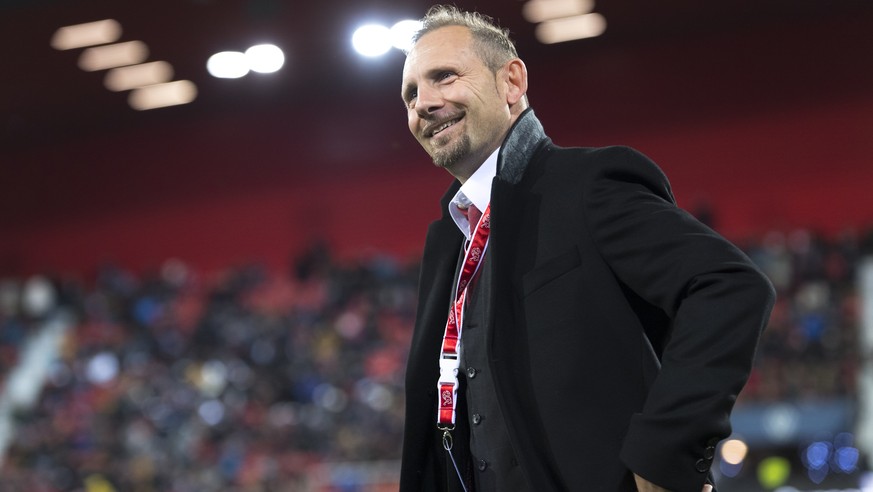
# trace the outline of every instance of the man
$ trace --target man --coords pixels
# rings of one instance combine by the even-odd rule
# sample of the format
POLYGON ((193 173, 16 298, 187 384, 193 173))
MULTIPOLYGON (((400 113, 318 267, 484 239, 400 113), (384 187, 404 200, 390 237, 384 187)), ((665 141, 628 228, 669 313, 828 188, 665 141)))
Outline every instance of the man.
POLYGON ((747 378, 756 344, 774 298, 771 285, 743 253, 676 206, 665 176, 647 158, 629 148, 560 148, 551 143, 527 102, 527 71, 508 36, 485 16, 438 5, 429 11, 403 66, 402 92, 411 132, 436 163, 457 179, 442 200, 443 217, 429 227, 423 259, 418 312, 406 376, 407 409, 401 480, 401 491, 459 490, 494 491, 712 491, 709 471, 718 441, 730 435, 729 412, 747 378))

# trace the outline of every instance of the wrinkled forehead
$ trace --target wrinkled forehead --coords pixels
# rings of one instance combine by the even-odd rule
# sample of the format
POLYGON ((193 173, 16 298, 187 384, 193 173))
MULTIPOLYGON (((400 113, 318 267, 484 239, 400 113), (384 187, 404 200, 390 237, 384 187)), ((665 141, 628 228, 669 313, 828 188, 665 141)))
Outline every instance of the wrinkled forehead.
POLYGON ((432 68, 451 64, 470 56, 478 56, 474 50, 471 32, 465 26, 445 26, 429 32, 421 37, 408 53, 405 61, 402 75, 404 84, 419 72, 426 71, 432 68))

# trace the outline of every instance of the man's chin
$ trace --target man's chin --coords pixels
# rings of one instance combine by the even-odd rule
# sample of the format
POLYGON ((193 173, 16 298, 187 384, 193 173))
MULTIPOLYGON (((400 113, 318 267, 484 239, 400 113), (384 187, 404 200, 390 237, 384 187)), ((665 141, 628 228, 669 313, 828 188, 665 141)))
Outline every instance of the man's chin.
POLYGON ((450 171, 455 168, 460 160, 459 158, 452 156, 448 157, 434 156, 433 161, 435 166, 450 171))
POLYGON ((455 145, 457 146, 442 148, 431 153, 434 164, 438 167, 450 170, 454 168, 469 155, 469 145, 455 145))

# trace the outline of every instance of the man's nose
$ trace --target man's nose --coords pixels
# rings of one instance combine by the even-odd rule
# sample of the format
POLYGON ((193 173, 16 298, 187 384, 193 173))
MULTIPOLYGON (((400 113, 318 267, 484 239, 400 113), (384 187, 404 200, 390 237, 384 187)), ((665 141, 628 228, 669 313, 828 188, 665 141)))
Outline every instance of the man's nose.
POLYGON ((421 116, 425 116, 432 113, 441 108, 445 104, 439 91, 433 88, 420 87, 417 97, 415 107, 416 112, 421 116))

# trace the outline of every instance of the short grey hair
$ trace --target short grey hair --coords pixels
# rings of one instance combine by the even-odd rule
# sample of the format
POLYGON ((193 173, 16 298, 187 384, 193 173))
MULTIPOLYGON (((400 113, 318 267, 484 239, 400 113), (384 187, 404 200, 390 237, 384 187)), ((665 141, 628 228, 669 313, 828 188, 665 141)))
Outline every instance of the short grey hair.
POLYGON ((425 35, 442 27, 459 26, 469 29, 473 37, 476 51, 483 62, 491 71, 496 73, 504 64, 510 60, 518 57, 515 46, 509 35, 509 31, 498 26, 496 22, 489 16, 476 12, 464 11, 450 5, 433 5, 421 20, 422 26, 415 34, 412 40, 413 46, 425 35))

